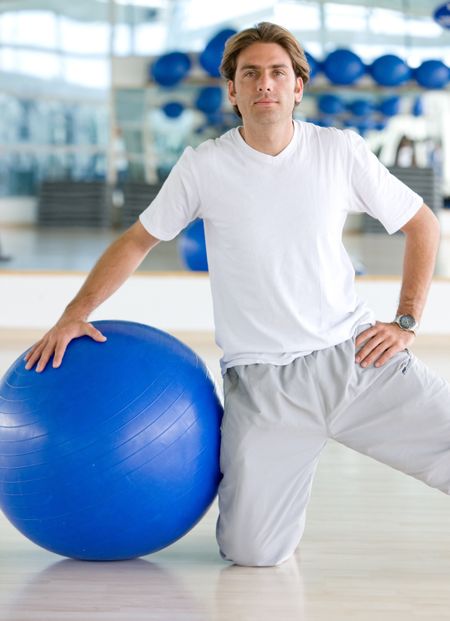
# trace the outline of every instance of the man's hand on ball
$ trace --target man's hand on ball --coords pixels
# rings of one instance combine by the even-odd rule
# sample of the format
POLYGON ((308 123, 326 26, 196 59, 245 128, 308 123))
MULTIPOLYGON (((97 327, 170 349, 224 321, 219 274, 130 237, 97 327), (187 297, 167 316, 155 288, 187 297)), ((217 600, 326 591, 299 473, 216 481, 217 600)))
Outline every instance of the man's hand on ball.
POLYGON ((57 368, 60 366, 68 344, 74 339, 86 335, 97 341, 102 342, 106 341, 106 337, 90 323, 80 320, 66 319, 62 319, 37 342, 32 347, 27 353, 24 359, 27 363, 25 369, 30 371, 37 363, 36 372, 42 372, 45 368, 52 355, 53 355, 53 360, 52 367, 57 368))
POLYGON ((355 361, 363 367, 367 367, 373 363, 375 367, 380 367, 393 357, 397 353, 403 350, 412 344, 415 339, 414 332, 401 329, 396 323, 386 323, 377 321, 375 325, 360 333, 357 337, 355 342, 357 351, 361 345, 363 345, 356 355, 355 361))

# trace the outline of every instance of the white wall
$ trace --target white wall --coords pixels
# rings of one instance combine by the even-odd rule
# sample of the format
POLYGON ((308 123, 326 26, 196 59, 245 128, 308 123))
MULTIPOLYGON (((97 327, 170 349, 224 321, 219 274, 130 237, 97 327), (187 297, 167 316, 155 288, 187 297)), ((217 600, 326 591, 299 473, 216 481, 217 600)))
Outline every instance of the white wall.
POLYGON ((0 199, 0 224, 24 225, 25 224, 35 224, 37 220, 37 197, 4 197, 0 199))
MULTIPOLYGON (((92 315, 92 319, 122 319, 146 323, 171 331, 198 331, 213 330, 213 315, 208 276, 203 274, 137 273, 132 277, 107 301, 92 315)), ((66 305, 79 289, 86 275, 78 273, 17 273, 0 271, 0 328, 23 329, 32 328, 43 329, 52 325, 58 318, 66 305)), ((400 279, 383 277, 359 277, 356 281, 357 293, 368 303, 381 321, 391 321, 396 309, 400 288, 400 279)), ((450 306, 450 279, 437 279, 432 283, 427 306, 422 320, 421 334, 450 334, 449 310, 450 306)))

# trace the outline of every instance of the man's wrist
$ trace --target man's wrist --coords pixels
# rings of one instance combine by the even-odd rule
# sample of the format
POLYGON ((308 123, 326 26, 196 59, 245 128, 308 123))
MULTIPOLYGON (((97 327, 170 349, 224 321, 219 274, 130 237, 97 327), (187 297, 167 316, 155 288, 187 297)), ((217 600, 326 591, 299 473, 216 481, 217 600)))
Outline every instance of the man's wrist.
POLYGON ((61 320, 87 321, 90 314, 89 310, 79 304, 73 303, 69 303, 69 304, 64 311, 63 315, 61 316, 61 320))
POLYGON ((401 330, 413 332, 415 335, 419 327, 419 324, 415 316, 409 313, 397 313, 393 322, 395 324, 399 326, 401 330))

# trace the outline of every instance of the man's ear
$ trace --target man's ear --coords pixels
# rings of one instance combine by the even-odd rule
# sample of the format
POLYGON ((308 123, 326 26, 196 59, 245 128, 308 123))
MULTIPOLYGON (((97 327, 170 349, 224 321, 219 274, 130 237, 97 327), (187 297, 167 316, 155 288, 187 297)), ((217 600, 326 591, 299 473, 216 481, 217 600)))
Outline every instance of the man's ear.
POLYGON ((227 84, 228 90, 228 98, 230 102, 232 105, 236 105, 236 94, 233 80, 229 80, 227 84))
POLYGON ((302 100, 304 87, 302 78, 297 76, 296 80, 295 95, 295 102, 298 103, 302 100))

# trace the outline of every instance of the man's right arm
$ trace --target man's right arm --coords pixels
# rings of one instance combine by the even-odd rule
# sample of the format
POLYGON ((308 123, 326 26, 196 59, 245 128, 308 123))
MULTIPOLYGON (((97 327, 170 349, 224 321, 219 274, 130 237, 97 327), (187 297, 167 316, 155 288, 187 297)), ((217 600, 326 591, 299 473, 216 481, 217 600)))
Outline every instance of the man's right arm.
POLYGON ((87 322, 88 317, 97 307, 114 293, 137 268, 151 249, 161 241, 148 233, 139 220, 109 246, 93 268, 77 295, 69 304, 55 326, 45 334, 41 340, 36 343, 26 355, 26 369, 32 369, 36 364, 36 371, 42 372, 53 354, 53 367, 59 367, 67 347, 71 340, 80 336, 87 335, 100 342, 107 340, 93 325, 87 322))

